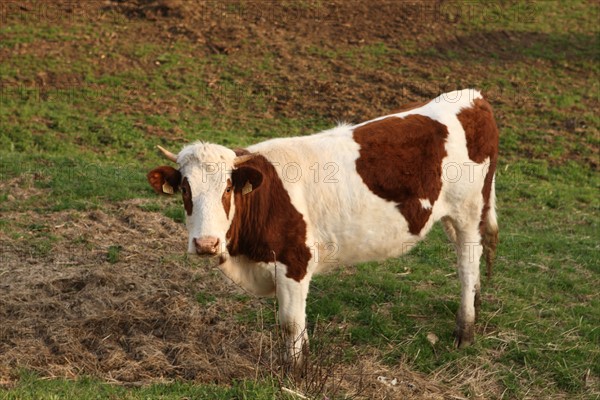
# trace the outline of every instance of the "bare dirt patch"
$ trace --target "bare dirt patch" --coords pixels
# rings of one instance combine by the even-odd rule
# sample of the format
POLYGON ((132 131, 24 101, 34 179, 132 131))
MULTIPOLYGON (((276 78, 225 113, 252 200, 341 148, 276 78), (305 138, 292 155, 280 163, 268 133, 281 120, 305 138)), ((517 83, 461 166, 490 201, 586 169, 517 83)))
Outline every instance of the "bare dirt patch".
MULTIPOLYGON (((399 70, 406 70, 416 66, 416 61, 397 52, 387 52, 389 48, 400 47, 408 41, 419 47, 444 31, 441 27, 449 24, 444 19, 434 17, 442 1, 437 0, 415 3, 399 3, 394 0, 379 0, 375 2, 350 1, 310 2, 203 2, 197 3, 172 0, 134 0, 122 2, 112 2, 103 9, 125 16, 131 21, 152 21, 152 25, 146 23, 141 29, 152 30, 152 35, 167 43, 185 38, 196 45, 194 51, 199 60, 214 55, 223 55, 228 69, 249 69, 249 75, 236 77, 234 83, 223 78, 223 71, 218 69, 207 71, 207 84, 216 87, 234 86, 246 90, 249 94, 267 97, 268 103, 265 118, 276 114, 294 117, 317 114, 336 119, 358 122, 381 114, 410 101, 421 100, 423 95, 430 97, 440 90, 434 85, 415 88, 406 85, 406 76, 388 74, 389 66, 396 65, 399 70), (376 65, 370 52, 385 42, 386 46, 378 49, 385 53, 386 68, 376 65), (323 101, 333 93, 336 101, 323 101), (416 34, 425 30, 429 33, 424 37, 416 34), (356 63, 363 63, 362 68, 357 68, 356 63)), ((418 67, 422 72, 434 67, 429 59, 418 67)))
MULTIPOLYGON (((7 216, 15 221, 28 221, 27 227, 12 231, 21 237, 14 241, 2 234, 3 262, 0 274, 0 314, 3 322, 0 328, 0 364, 11 367, 26 367, 50 376, 94 375, 115 382, 140 382, 178 377, 206 381, 225 382, 242 377, 254 367, 240 349, 253 348, 259 334, 245 334, 232 329, 233 321, 221 317, 235 311, 236 305, 224 299, 202 308, 195 300, 196 293, 205 289, 211 271, 186 267, 183 260, 164 261, 171 254, 182 251, 184 233, 180 225, 165 217, 141 211, 133 201, 110 211, 64 212, 42 216, 32 213, 7 216), (53 237, 50 249, 39 250, 33 242, 44 239, 26 229, 33 226, 53 237), (237 351, 231 352, 230 346, 239 346, 237 351)), ((223 295, 229 290, 222 284, 217 284, 215 294, 223 295)))
MULTIPOLYGON (((249 297, 240 300, 239 289, 226 283, 216 271, 197 259, 189 260, 184 256, 186 233, 183 226, 160 214, 141 210, 147 201, 133 200, 99 210, 82 212, 66 211, 44 215, 30 212, 7 215, 7 219, 15 224, 0 234, 3 261, 0 268, 0 385, 11 386, 18 378, 15 371, 24 368, 38 372, 43 376, 73 378, 88 375, 118 384, 135 385, 180 379, 206 383, 229 384, 235 379, 283 378, 279 357, 282 349, 274 326, 257 317, 255 321, 240 320, 240 315, 261 315, 273 304, 249 297), (35 247, 34 242, 50 239, 46 247, 35 247)), ((316 351, 306 379, 297 388, 307 393, 323 390, 318 386, 325 381, 327 390, 359 394, 359 398, 420 398, 443 399, 451 390, 407 369, 404 365, 389 367, 380 363, 375 355, 365 354, 358 363, 351 365, 337 362, 346 344, 341 337, 331 344, 336 351, 316 351)))

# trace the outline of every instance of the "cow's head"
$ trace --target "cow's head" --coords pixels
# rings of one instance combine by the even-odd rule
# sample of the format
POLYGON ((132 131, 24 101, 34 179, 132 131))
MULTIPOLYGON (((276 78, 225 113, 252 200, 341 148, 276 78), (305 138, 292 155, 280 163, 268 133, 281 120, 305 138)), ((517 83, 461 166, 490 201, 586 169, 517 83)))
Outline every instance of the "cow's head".
POLYGON ((167 159, 178 164, 179 169, 168 166, 161 166, 150 171, 147 175, 148 181, 156 192, 169 195, 181 192, 186 213, 186 223, 189 235, 188 244, 188 252, 203 255, 216 255, 226 252, 227 234, 235 215, 235 196, 244 196, 259 188, 262 181, 262 173, 256 169, 243 164, 253 156, 249 154, 237 154, 232 150, 219 145, 199 142, 186 146, 176 155, 158 146, 167 159))

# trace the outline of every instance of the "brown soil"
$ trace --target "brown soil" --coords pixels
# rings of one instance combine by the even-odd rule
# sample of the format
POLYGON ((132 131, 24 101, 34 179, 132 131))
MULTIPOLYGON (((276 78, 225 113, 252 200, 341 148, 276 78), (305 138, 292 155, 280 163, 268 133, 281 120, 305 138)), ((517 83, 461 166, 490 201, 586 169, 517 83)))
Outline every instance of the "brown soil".
MULTIPOLYGON (((428 100, 443 92, 468 87, 481 88, 494 107, 501 130, 505 122, 504 113, 516 111, 537 117, 535 129, 545 133, 536 136, 533 143, 521 142, 518 152, 520 157, 545 159, 555 164, 576 160, 598 170, 599 147, 587 138, 598 129, 587 124, 583 114, 599 107, 597 96, 586 96, 563 111, 573 117, 562 122, 551 117, 554 105, 540 104, 535 95, 537 84, 535 79, 525 83, 523 77, 499 83, 492 69, 526 66, 541 70, 560 70, 585 86, 596 78, 593 72, 578 61, 598 58, 598 36, 590 33, 593 27, 574 25, 560 34, 509 30, 501 20, 482 31, 470 31, 458 26, 461 18, 485 18, 492 9, 508 10, 508 5, 501 2, 490 7, 483 4, 440 0, 406 1, 391 0, 267 1, 110 0, 79 3, 65 0, 48 0, 53 6, 38 6, 26 1, 10 3, 21 12, 7 13, 7 22, 46 13, 59 15, 55 24, 92 26, 97 32, 62 42, 42 39, 9 47, 0 47, 0 57, 61 55, 61 59, 94 64, 93 73, 97 78, 125 72, 155 74, 169 82, 172 77, 158 70, 160 53, 168 53, 173 46, 185 43, 198 66, 176 66, 170 73, 176 76, 174 85, 186 84, 185 74, 202 75, 203 83, 193 82, 199 91, 211 89, 210 106, 154 94, 151 87, 123 85, 115 94, 118 100, 98 112, 102 115, 118 112, 166 115, 175 122, 184 111, 222 121, 230 126, 243 126, 245 121, 258 118, 266 121, 274 117, 304 118, 315 116, 332 121, 361 122, 381 115, 410 102, 428 100), (570 143, 561 155, 549 156, 543 143, 570 143), (137 55, 136 50, 147 45, 154 45, 154 55, 137 55), (204 61, 215 54, 221 57, 222 63, 204 61), (466 14, 468 7, 475 7, 471 17, 466 14)), ((66 69, 61 75, 45 71, 27 72, 15 79, 7 78, 4 85, 37 85, 39 89, 78 85, 86 76, 66 69)), ((159 128, 139 124, 151 134, 176 140, 181 138, 181 132, 165 132, 159 128)), ((509 19, 513 16, 507 11, 500 17, 509 19)), ((566 92, 572 83, 560 84, 566 92)), ((514 130, 524 129, 520 126, 509 126, 514 130)))
MULTIPOLYGON (((599 107, 597 96, 586 96, 564 111, 573 116, 564 122, 550 118, 554 105, 540 104, 535 95, 537 83, 522 76, 499 84, 493 71, 499 68, 521 68, 525 65, 541 70, 561 70, 585 86, 596 77, 580 60, 598 58, 598 39, 588 27, 575 24, 562 34, 508 30, 502 20, 483 31, 470 31, 459 27, 460 10, 476 6, 474 18, 484 18, 490 8, 477 3, 434 0, 403 2, 398 0, 263 1, 113 0, 76 3, 64 0, 49 0, 53 6, 38 6, 26 1, 11 3, 11 9, 20 7, 20 13, 7 13, 7 22, 46 13, 58 15, 56 24, 91 27, 97 32, 61 42, 41 38, 33 43, 19 43, 13 47, 0 47, 0 58, 7 57, 60 55, 62 59, 94 65, 92 73, 98 78, 125 72, 149 74, 178 85, 185 84, 187 75, 201 75, 202 82, 192 81, 199 91, 211 89, 208 106, 166 96, 156 96, 151 86, 139 85, 129 87, 126 82, 114 94, 118 100, 99 111, 101 115, 117 112, 165 115, 176 122, 181 112, 188 112, 233 126, 258 118, 267 121, 273 117, 305 118, 315 116, 332 121, 360 122, 389 112, 409 102, 428 100, 443 92, 468 87, 480 88, 495 107, 498 121, 502 129, 507 111, 514 114, 514 109, 538 117, 536 129, 546 133, 533 143, 521 142, 518 156, 544 159, 556 164, 576 160, 598 170, 598 146, 586 139, 586 133, 597 131, 597 127, 587 126, 583 113, 599 107), (189 49, 189 57, 197 62, 193 66, 176 64, 169 74, 158 69, 162 62, 159 55, 182 43, 189 49), (539 143, 571 143, 560 156, 549 157, 539 143), (152 45, 151 55, 138 55, 137 50, 152 45), (215 61, 214 55, 221 57, 221 63, 215 61)), ((35 85, 41 90, 84 85, 85 75, 66 68, 60 74, 50 71, 29 71, 4 81, 3 85, 35 85)), ((181 132, 164 132, 159 127, 140 126, 151 134, 176 140, 181 139, 181 132)), ((89 87, 102 91, 102 85, 85 83, 89 87)), ((559 84, 567 89, 573 83, 559 84)))
MULTIPOLYGON (((153 20, 153 26, 144 25, 139 28, 149 30, 164 42, 171 42, 184 36, 197 44, 195 56, 201 59, 209 55, 220 54, 227 56, 227 68, 251 69, 246 77, 238 76, 235 82, 223 82, 219 70, 212 71, 207 84, 242 87, 250 93, 271 96, 266 116, 275 114, 294 117, 316 114, 334 119, 358 121, 377 116, 407 102, 434 96, 439 89, 435 84, 407 86, 403 74, 392 75, 373 65, 358 69, 344 58, 343 54, 347 53, 367 64, 372 60, 360 50, 362 46, 375 45, 385 42, 390 49, 406 40, 423 41, 416 33, 425 30, 444 32, 439 26, 445 23, 436 17, 426 18, 426 10, 434 11, 441 1, 425 1, 420 5, 408 4, 399 11, 396 0, 380 0, 375 2, 335 0, 327 3, 313 2, 304 5, 294 1, 272 2, 227 2, 227 6, 218 2, 207 2, 200 6, 192 2, 173 0, 146 1, 139 0, 112 4, 108 9, 121 13, 131 20, 153 20), (274 59, 270 68, 263 70, 254 67, 265 57, 274 59), (336 102, 322 101, 331 92, 335 93, 336 102), (314 49, 318 48, 335 55, 330 56, 314 49)), ((386 64, 405 69, 418 63, 397 53, 387 55, 386 64)), ((419 70, 426 70, 432 63, 427 62, 419 64, 419 70)))

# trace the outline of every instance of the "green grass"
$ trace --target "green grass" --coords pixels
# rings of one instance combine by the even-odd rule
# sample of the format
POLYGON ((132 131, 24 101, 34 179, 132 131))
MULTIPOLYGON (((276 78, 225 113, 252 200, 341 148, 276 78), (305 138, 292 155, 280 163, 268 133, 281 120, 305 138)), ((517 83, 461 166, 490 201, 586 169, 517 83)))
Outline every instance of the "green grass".
POLYGON ((277 391, 273 382, 255 382, 247 381, 233 382, 229 387, 213 385, 195 385, 190 383, 180 382, 157 384, 135 389, 130 389, 120 386, 106 384, 90 378, 81 378, 75 381, 59 380, 44 380, 34 374, 23 372, 17 387, 7 392, 0 391, 0 397, 4 400, 47 400, 70 399, 87 400, 100 399, 139 400, 151 399, 162 400, 180 400, 186 398, 211 400, 219 398, 226 399, 254 400, 291 399, 291 397, 277 391))
MULTIPOLYGON (((327 338, 355 346, 346 352, 346 363, 360 362, 360 352, 375 351, 389 366, 401 362, 424 374, 440 373, 444 379, 483 365, 506 398, 522 398, 526 396, 592 398, 600 389, 587 386, 583 378, 588 373, 600 380, 600 264, 598 255, 600 175, 592 164, 598 153, 600 120, 596 114, 599 68, 595 12, 586 1, 538 2, 524 4, 516 2, 475 3, 486 12, 453 25, 458 31, 483 35, 509 31, 518 46, 494 49, 483 55, 467 46, 440 51, 419 41, 407 40, 399 49, 383 42, 333 48, 315 43, 304 52, 325 65, 337 58, 359 71, 400 73, 408 80, 433 81, 441 85, 478 86, 491 95, 501 130, 501 157, 496 183, 501 234, 496 268, 492 281, 483 283, 483 303, 476 344, 467 350, 453 350, 454 317, 459 303, 459 286, 454 271, 455 256, 439 226, 405 258, 344 268, 313 279, 308 306, 309 328, 329 323, 347 326, 342 332, 326 332, 327 338), (412 61, 444 59, 444 68, 424 72, 391 63, 389 57, 402 54, 412 61), (432 346, 426 337, 432 331, 440 340, 432 346)), ((0 213, 100 209, 107 204, 140 197, 156 198, 144 177, 150 168, 164 163, 154 148, 159 143, 175 150, 190 140, 208 140, 236 148, 273 137, 304 135, 331 126, 336 123, 319 114, 297 117, 264 114, 272 108, 272 95, 294 91, 275 82, 237 83, 258 73, 268 75, 277 68, 277 54, 268 48, 255 64, 242 68, 225 55, 199 56, 194 43, 175 39, 168 49, 153 37, 143 44, 118 41, 110 53, 104 43, 67 57, 23 55, 0 59, 0 157, 0 213), (44 90, 35 83, 39 71, 76 75, 80 80, 64 88, 44 90), (100 53, 112 59, 131 58, 138 61, 137 67, 104 71, 97 66, 100 53), (18 190, 31 194, 18 200, 11 199, 18 190), (207 84, 216 75, 220 85, 207 84)), ((108 385, 85 377, 75 381, 49 380, 23 371, 15 388, 0 391, 2 399, 113 398, 135 399, 156 398, 282 398, 273 381, 237 382, 229 386, 205 385, 177 382, 134 389, 108 385)), ((75 42, 80 35, 99 35, 99 28, 111 31, 120 24, 112 22, 74 23, 67 30, 28 21, 0 26, 0 50, 13 49, 22 44, 33 46, 49 41, 75 42)), ((57 240, 44 227, 23 222, 37 254, 48 254, 57 240)), ((141 205, 145 211, 160 212, 180 223, 186 218, 178 200, 160 199, 141 205)), ((242 324, 262 319, 268 327, 276 323, 270 302, 263 315, 252 309, 234 317, 242 324)), ((119 263, 120 246, 112 245, 106 255, 108 262, 119 263)), ((195 297, 203 305, 213 302, 213 294, 204 291, 195 297)), ((9 220, 0 218, 0 226, 13 239, 9 220)), ((467 383, 460 388, 470 395, 467 383)))
POLYGON ((110 245, 108 249, 107 255, 107 259, 109 263, 114 264, 118 262, 120 257, 120 253, 122 249, 122 246, 118 245, 110 245))
POLYGON ((144 172, 137 166, 100 161, 95 157, 88 157, 80 153, 75 158, 69 155, 29 154, 16 152, 0 154, 0 164, 2 168, 2 180, 12 181, 12 187, 27 190, 31 188, 36 189, 31 196, 23 200, 9 202, 7 198, 0 203, 0 211, 21 211, 29 209, 41 212, 48 210, 56 211, 66 209, 88 209, 97 208, 107 201, 117 201, 144 196, 150 196, 152 192, 144 181, 144 172))

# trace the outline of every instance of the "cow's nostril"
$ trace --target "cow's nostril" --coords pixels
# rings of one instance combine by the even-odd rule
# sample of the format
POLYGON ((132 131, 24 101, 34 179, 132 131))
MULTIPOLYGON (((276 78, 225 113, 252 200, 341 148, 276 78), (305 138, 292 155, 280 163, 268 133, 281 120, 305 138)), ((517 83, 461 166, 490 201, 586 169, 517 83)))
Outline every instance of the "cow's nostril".
POLYGON ((218 253, 220 241, 220 239, 215 237, 204 237, 200 238, 195 238, 194 241, 197 254, 214 254, 218 253))

